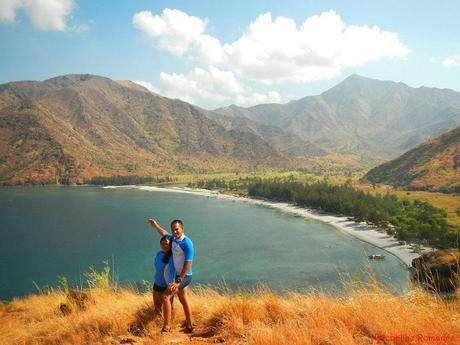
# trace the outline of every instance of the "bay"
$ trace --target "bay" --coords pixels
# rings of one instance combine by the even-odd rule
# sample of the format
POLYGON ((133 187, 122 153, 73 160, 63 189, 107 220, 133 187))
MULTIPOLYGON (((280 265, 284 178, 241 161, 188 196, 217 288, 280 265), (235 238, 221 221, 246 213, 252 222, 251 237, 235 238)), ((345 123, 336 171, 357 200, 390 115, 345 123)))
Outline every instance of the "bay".
POLYGON ((0 189, 0 299, 6 300, 38 291, 34 286, 57 285, 57 276, 66 276, 73 285, 84 285, 84 274, 91 265, 100 270, 105 259, 112 263, 119 283, 140 284, 143 280, 151 281, 153 274, 153 257, 159 249, 159 236, 147 223, 147 218, 154 217, 166 228, 172 219, 179 218, 184 221, 186 234, 193 240, 196 253, 194 261, 194 284, 225 285, 232 289, 242 288, 251 289, 262 283, 277 291, 316 289, 336 293, 343 292, 343 283, 355 279, 366 281, 370 269, 378 280, 392 291, 399 292, 408 289, 408 274, 406 268, 396 258, 382 250, 357 240, 322 222, 301 218, 262 206, 196 195, 124 188, 106 189, 98 187, 5 187, 0 189), (370 262, 366 257, 371 254, 381 254, 387 256, 384 261, 370 262))

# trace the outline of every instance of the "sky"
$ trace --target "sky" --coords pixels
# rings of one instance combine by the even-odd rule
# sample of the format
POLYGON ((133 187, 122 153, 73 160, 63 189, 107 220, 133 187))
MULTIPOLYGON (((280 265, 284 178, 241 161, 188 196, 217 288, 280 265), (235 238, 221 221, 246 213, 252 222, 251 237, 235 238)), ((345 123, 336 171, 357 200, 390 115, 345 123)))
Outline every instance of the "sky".
POLYGON ((0 83, 21 80, 43 80, 65 74, 90 73, 118 80, 132 80, 163 96, 181 99, 207 109, 231 105, 250 106, 262 103, 283 103, 324 92, 352 74, 383 80, 403 82, 412 87, 424 86, 460 90, 460 26, 458 22, 460 1, 328 1, 194 0, 150 1, 122 0, 0 0, 0 83))

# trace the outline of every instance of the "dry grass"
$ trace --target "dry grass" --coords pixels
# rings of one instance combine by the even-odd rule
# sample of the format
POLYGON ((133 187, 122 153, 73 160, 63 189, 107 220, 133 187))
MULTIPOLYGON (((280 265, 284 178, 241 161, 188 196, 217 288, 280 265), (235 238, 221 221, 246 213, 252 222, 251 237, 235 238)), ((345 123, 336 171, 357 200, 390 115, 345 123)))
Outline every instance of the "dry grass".
POLYGON ((316 292, 279 296, 265 289, 252 293, 220 293, 208 288, 194 288, 191 297, 194 317, 197 327, 193 338, 179 332, 179 324, 184 318, 179 302, 175 305, 174 331, 166 336, 159 333, 161 321, 154 318, 150 293, 140 294, 130 289, 112 290, 93 289, 85 292, 88 296, 83 306, 79 306, 63 292, 54 292, 49 295, 36 295, 14 300, 6 305, 0 305, 0 344, 179 344, 184 343, 203 344, 219 342, 230 344, 278 345, 319 344, 456 344, 460 343, 460 303, 458 299, 445 300, 415 289, 403 296, 396 296, 376 288, 355 287, 345 294, 335 297, 316 292), (64 303, 69 306, 70 312, 65 316, 59 307, 64 303), (445 336, 444 340, 426 339, 430 336, 445 336))

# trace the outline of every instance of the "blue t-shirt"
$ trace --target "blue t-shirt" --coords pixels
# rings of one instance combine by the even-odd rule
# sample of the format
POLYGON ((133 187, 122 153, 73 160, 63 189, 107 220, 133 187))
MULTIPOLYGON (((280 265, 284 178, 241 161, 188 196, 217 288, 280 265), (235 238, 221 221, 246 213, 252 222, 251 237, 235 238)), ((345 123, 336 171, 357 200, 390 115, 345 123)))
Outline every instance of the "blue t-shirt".
MULTIPOLYGON (((192 242, 184 233, 178 241, 173 235, 168 233, 167 236, 172 239, 172 254, 174 265, 174 270, 177 274, 181 274, 184 264, 184 263, 188 261, 192 263, 194 255, 194 247, 192 242)), ((190 268, 186 275, 192 275, 192 268, 190 268)))
POLYGON ((160 250, 156 255, 154 261, 155 272, 154 279, 155 284, 161 287, 167 287, 169 283, 173 282, 174 278, 174 265, 172 255, 170 257, 168 263, 164 263, 163 260, 165 253, 160 250))

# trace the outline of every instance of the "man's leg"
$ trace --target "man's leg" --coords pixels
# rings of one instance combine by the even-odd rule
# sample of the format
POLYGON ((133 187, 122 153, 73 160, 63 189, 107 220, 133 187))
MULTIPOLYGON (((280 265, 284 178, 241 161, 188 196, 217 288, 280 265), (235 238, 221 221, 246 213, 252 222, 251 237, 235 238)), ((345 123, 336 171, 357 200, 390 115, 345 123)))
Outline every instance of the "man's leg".
POLYGON ((183 307, 185 316, 186 318, 186 327, 191 329, 192 327, 192 316, 190 303, 188 301, 188 286, 178 291, 178 296, 181 303, 183 307))

